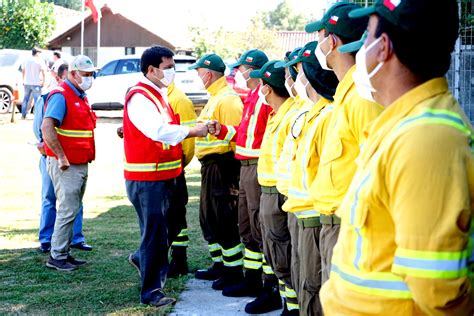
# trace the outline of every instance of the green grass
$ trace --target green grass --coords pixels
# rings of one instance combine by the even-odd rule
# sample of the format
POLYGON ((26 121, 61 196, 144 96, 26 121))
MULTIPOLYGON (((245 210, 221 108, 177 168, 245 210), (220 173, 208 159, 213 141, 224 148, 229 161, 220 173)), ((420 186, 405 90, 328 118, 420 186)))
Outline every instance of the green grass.
MULTIPOLYGON (((45 267, 47 255, 39 253, 36 248, 16 249, 0 249, 0 313, 69 314, 89 314, 93 313, 120 314, 165 314, 172 309, 159 309, 139 304, 139 278, 135 269, 129 265, 126 259, 129 253, 139 246, 139 230, 135 211, 125 196, 114 195, 95 199, 95 212, 99 213, 97 217, 83 220, 84 233, 88 242, 95 247, 92 252, 73 251, 73 256, 90 262, 76 271, 67 273, 54 271, 45 267)), ((198 214, 198 206, 200 183, 199 170, 190 170, 187 174, 189 197, 188 212, 187 216, 191 243, 188 252, 188 262, 191 270, 207 266, 210 262, 199 225, 198 214)), ((37 239, 37 228, 21 228, 22 224, 10 224, 4 227, 0 222, 0 237, 10 241, 33 240, 37 239)), ((176 299, 185 288, 185 283, 191 276, 187 276, 174 280, 167 280, 165 291, 176 299)))

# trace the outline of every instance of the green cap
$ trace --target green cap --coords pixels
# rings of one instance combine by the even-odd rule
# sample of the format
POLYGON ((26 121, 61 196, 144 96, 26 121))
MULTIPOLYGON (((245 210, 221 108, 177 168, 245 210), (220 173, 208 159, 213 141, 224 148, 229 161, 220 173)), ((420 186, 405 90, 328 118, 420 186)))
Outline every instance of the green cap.
POLYGON ((252 78, 261 79, 267 82, 273 86, 282 88, 285 87, 285 68, 275 68, 275 64, 280 61, 276 60, 272 60, 264 64, 261 69, 251 71, 249 75, 252 78))
POLYGON ((290 61, 297 58, 299 53, 302 48, 303 47, 296 47, 287 57, 286 56, 284 61, 278 61, 275 65, 276 68, 282 68, 287 67, 286 64, 290 61))
POLYGON ((228 66, 232 69, 241 65, 248 65, 254 68, 259 69, 269 60, 267 56, 263 51, 256 49, 252 49, 243 53, 237 62, 228 66))
POLYGON ((298 63, 301 62, 306 62, 314 64, 319 64, 316 57, 315 53, 315 49, 318 43, 317 41, 314 41, 307 43, 299 52, 296 58, 294 58, 285 64, 284 67, 288 67, 298 63))
POLYGON ((187 68, 190 70, 200 68, 205 68, 219 72, 224 73, 226 67, 221 57, 213 53, 211 53, 203 56, 194 64, 187 68))
POLYGON ((307 33, 311 33, 325 29, 329 32, 347 38, 359 38, 366 29, 368 22, 368 18, 366 17, 355 19, 349 18, 349 13, 354 10, 361 8, 361 6, 347 2, 340 2, 333 5, 319 21, 316 21, 306 25, 305 30, 307 33))
POLYGON ((367 37, 369 32, 365 31, 362 36, 361 39, 338 47, 337 50, 342 53, 349 53, 357 51, 364 45, 365 40, 367 37))
POLYGON ((378 14, 399 28, 409 32, 416 32, 421 34, 426 31, 431 33, 434 32, 433 27, 436 28, 438 26, 446 27, 440 20, 438 25, 433 21, 434 16, 442 15, 442 11, 449 7, 451 1, 440 1, 438 2, 430 0, 377 0, 374 5, 369 7, 356 9, 350 12, 349 17, 357 19, 357 18, 366 17, 373 14, 378 14))

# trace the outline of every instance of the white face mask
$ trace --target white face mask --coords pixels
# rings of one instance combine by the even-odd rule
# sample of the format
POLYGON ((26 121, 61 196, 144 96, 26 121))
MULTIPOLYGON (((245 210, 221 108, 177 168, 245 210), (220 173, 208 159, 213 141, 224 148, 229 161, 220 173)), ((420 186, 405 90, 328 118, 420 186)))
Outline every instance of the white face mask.
POLYGON ((156 75, 155 78, 157 79, 166 87, 167 87, 173 83, 175 76, 175 69, 173 68, 165 69, 163 70, 158 68, 156 68, 162 72, 164 77, 161 79, 159 79, 156 75))
POLYGON ((85 91, 91 88, 93 81, 93 77, 89 76, 91 77, 80 76, 81 80, 81 83, 78 83, 79 87, 84 91, 85 91))
POLYGON ((206 81, 204 81, 203 77, 204 77, 209 73, 207 72, 202 76, 201 77, 198 73, 199 78, 200 76, 201 82, 202 84, 201 89, 207 89, 206 85, 207 85, 210 79, 206 81))
POLYGON ((325 38, 320 42, 318 44, 315 50, 315 54, 322 68, 329 71, 333 71, 327 64, 327 57, 332 51, 332 49, 329 50, 327 54, 324 54, 321 48, 322 44, 328 39, 330 35, 329 36, 325 38))
POLYGON ((373 97, 372 93, 376 91, 372 85, 370 79, 375 76, 378 71, 380 70, 384 63, 380 62, 372 71, 369 75, 366 63, 366 58, 367 52, 375 46, 382 38, 380 37, 370 44, 366 49, 364 44, 357 53, 356 56, 356 68, 353 74, 353 77, 356 88, 361 97, 371 101, 375 101, 373 97))
POLYGON ((262 86, 259 88, 258 95, 261 100, 262 98, 265 104, 269 104, 266 99, 266 97, 268 94, 269 93, 265 94, 264 94, 262 90, 263 90, 263 86, 262 86))
POLYGON ((292 98, 295 98, 295 96, 293 92, 293 89, 292 89, 295 84, 294 82, 291 86, 290 86, 288 82, 288 78, 285 78, 285 87, 287 90, 289 94, 292 98))
POLYGON ((248 69, 244 70, 246 71, 240 72, 240 69, 239 71, 246 82, 250 80, 251 79, 250 76, 247 76, 247 78, 245 78, 244 74, 248 73, 251 69, 249 67, 248 69))
POLYGON ((294 87, 299 97, 304 100, 310 100, 310 99, 307 94, 306 87, 309 83, 309 81, 305 84, 303 84, 299 75, 298 76, 296 79, 294 87))

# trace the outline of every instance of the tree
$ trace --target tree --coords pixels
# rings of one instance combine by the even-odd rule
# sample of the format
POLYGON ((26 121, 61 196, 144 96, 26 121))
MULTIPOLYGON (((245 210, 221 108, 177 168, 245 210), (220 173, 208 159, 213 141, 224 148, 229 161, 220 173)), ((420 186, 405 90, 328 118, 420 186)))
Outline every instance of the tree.
POLYGON ((261 15, 264 25, 268 29, 279 31, 303 31, 307 20, 304 15, 294 13, 292 8, 287 0, 282 1, 284 2, 279 3, 275 10, 262 12, 261 15))
POLYGON ((48 38, 52 32, 55 25, 53 5, 46 3, 41 3, 35 0, 1 0, 0 11, 0 48, 30 49, 35 46, 44 47, 48 38))
POLYGON ((70 9, 78 11, 81 11, 82 7, 82 0, 41 0, 41 2, 45 2, 52 3, 56 5, 64 7, 70 9))

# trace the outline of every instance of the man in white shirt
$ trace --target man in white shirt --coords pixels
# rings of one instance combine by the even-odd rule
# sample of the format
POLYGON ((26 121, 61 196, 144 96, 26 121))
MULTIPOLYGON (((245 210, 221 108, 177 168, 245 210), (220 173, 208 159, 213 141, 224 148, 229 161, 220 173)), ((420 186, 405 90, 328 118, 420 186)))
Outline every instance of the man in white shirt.
POLYGON ((26 60, 22 65, 22 70, 24 89, 24 98, 22 104, 22 119, 25 119, 28 111, 28 105, 30 101, 31 95, 33 98, 33 105, 37 103, 38 100, 41 96, 41 89, 44 83, 45 79, 45 64, 39 55, 40 55, 41 51, 33 47, 32 52, 32 57, 26 60))
POLYGON ((181 143, 185 138, 206 136, 208 132, 207 124, 198 124, 193 127, 179 126, 179 116, 175 115, 168 102, 167 87, 173 82, 175 73, 175 64, 173 58, 173 52, 167 48, 159 46, 154 46, 146 49, 141 58, 141 70, 144 76, 128 93, 125 101, 123 121, 123 130, 125 153, 125 164, 124 171, 128 196, 138 215, 141 234, 141 243, 139 249, 130 255, 128 259, 131 265, 138 269, 141 277, 141 303, 156 306, 162 306, 174 303, 175 299, 166 297, 162 290, 165 282, 168 268, 168 243, 166 213, 174 211, 169 208, 170 195, 176 183, 176 179, 182 172, 182 154, 181 143))

